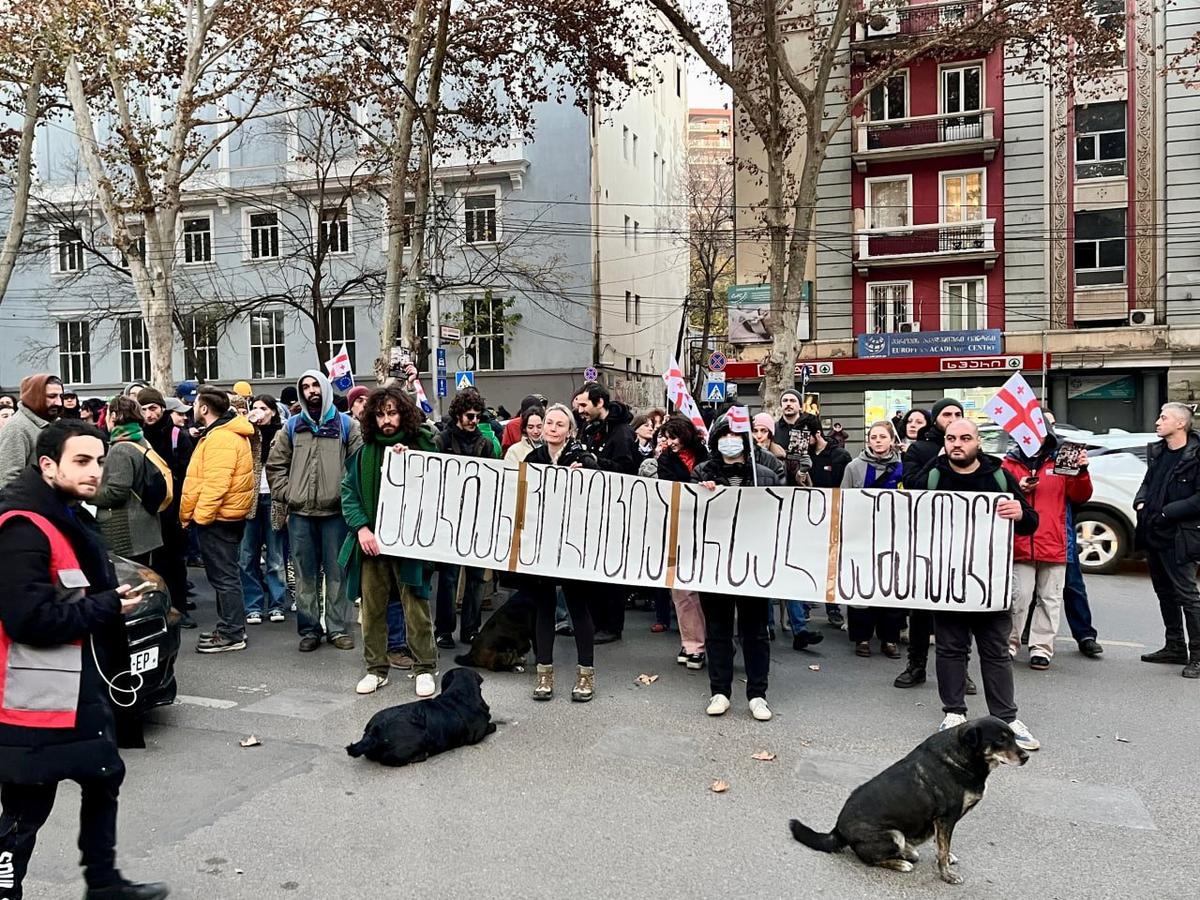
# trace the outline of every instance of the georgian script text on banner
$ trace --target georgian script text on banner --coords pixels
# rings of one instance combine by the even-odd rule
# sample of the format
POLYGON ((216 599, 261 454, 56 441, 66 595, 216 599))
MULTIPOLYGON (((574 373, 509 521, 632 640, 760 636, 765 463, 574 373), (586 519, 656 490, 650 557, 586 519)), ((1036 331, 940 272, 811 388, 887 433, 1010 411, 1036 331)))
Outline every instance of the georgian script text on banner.
POLYGON ((387 454, 379 502, 377 539, 384 554, 568 579, 858 605, 981 611, 1007 609, 1011 579, 1012 526, 995 511, 1002 494, 789 488, 706 488, 590 470, 500 462, 411 451, 387 454))

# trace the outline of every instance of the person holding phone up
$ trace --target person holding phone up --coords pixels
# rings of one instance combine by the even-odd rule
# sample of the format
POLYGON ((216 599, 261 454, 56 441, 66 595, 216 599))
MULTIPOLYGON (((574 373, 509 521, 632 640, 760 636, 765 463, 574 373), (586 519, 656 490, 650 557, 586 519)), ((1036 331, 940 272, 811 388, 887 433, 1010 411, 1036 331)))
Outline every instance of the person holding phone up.
POLYGON ((114 865, 118 795, 125 771, 115 738, 115 723, 101 666, 114 676, 130 665, 123 615, 141 601, 136 589, 118 585, 93 519, 79 504, 93 499, 98 491, 107 445, 97 428, 80 420, 53 422, 38 435, 35 461, 11 483, 0 500, 0 553, 5 560, 8 589, 0 601, 0 655, 5 661, 0 677, 0 862, 0 897, 18 900, 38 832, 53 808, 59 781, 74 780, 82 787, 80 846, 87 888, 84 899, 158 900, 169 893, 164 884, 135 884, 125 879, 114 865))

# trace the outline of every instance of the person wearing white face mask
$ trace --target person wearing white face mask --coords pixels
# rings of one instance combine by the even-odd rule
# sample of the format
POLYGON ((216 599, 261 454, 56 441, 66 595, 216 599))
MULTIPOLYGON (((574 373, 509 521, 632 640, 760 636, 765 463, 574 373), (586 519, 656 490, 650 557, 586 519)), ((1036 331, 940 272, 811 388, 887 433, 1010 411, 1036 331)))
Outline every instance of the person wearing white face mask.
MULTIPOLYGON (((733 631, 735 612, 738 620, 747 678, 746 695, 752 715, 759 721, 768 721, 772 716, 766 698, 770 658, 768 627, 769 604, 760 597, 705 593, 700 598, 705 620, 707 661, 712 695, 706 711, 709 716, 720 716, 729 709, 732 691, 734 650, 733 631)), ((692 480, 712 492, 722 487, 767 487, 779 485, 778 478, 772 470, 754 462, 749 433, 733 433, 728 416, 721 416, 712 425, 709 441, 712 457, 693 469, 692 480)))

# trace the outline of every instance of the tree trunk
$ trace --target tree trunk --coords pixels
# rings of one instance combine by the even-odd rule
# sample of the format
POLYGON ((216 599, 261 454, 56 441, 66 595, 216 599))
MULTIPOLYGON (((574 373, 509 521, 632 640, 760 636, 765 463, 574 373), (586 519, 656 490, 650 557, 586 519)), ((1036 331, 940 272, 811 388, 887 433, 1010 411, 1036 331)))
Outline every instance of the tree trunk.
POLYGON ((5 296, 25 234, 29 196, 32 182, 32 149, 37 123, 42 84, 45 78, 49 59, 47 51, 43 51, 35 62, 26 92, 21 134, 14 185, 14 195, 10 225, 0 255, 0 303, 5 296))
POLYGON ((387 200, 387 223, 388 231, 386 276, 380 330, 380 353, 375 365, 377 381, 381 384, 387 381, 391 351, 400 329, 400 313, 404 255, 403 218, 408 171, 412 148, 412 130, 417 114, 415 99, 424 53, 424 38, 428 17, 429 0, 416 0, 413 13, 408 54, 403 82, 408 94, 398 121, 394 120, 395 130, 390 148, 391 164, 391 179, 387 200))

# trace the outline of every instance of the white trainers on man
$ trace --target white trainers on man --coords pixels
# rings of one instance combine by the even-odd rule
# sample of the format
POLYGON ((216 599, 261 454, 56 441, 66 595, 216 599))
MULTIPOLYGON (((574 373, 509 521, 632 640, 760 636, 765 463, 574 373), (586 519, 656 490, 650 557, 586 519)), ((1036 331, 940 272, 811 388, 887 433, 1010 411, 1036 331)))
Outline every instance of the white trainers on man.
POLYGON ((711 699, 706 709, 706 713, 710 716, 718 716, 722 715, 730 709, 731 705, 729 698, 721 694, 714 694, 711 699))
POLYGON ((753 717, 759 721, 769 721, 772 717, 772 713, 767 704, 765 698, 759 697, 754 697, 749 702, 749 708, 753 717))
POLYGON ((436 692, 436 683, 433 674, 425 672, 417 675, 415 681, 415 689, 417 697, 422 698, 427 698, 433 696, 436 692))
POLYGON ((939 732, 945 731, 958 726, 966 722, 967 720, 965 715, 954 713, 947 713, 938 729, 939 732))
POLYGON ((388 684, 388 680, 386 676, 382 677, 368 672, 359 682, 356 687, 356 693, 363 695, 369 694, 388 684))
POLYGON ((1040 743, 1031 733, 1027 726, 1019 720, 1014 719, 1009 725, 1015 736, 1017 745, 1023 750, 1032 751, 1040 750, 1040 743))

